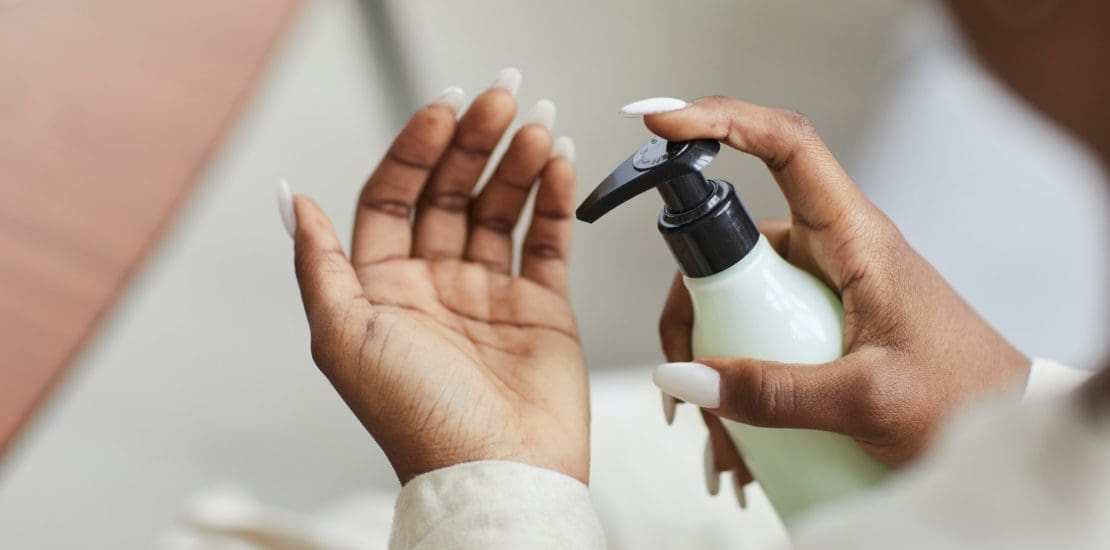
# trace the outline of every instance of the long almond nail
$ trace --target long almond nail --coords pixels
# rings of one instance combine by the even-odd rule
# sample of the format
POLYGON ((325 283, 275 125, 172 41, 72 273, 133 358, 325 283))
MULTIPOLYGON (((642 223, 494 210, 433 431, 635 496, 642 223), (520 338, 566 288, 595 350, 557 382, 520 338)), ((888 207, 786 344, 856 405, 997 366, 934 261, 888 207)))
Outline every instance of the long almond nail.
POLYGON ((657 367, 653 373, 653 382, 664 392, 682 400, 700 407, 713 409, 718 407, 720 402, 720 373, 708 366, 700 363, 688 362, 665 363, 657 367))
POLYGON ((523 125, 534 124, 538 124, 550 131, 555 123, 556 113, 556 108, 553 102, 547 99, 541 99, 525 114, 523 121, 523 125))
POLYGON ((705 448, 704 459, 704 469, 706 486, 708 493, 712 496, 716 496, 720 488, 720 473, 715 467, 714 457, 711 439, 707 439, 705 448))
POLYGON ((737 501, 741 509, 747 509, 747 504, 745 488, 741 481, 741 477, 739 471, 734 470, 731 474, 731 481, 737 501))
POLYGON ((446 106, 457 114, 465 101, 465 94, 462 88, 457 86, 452 86, 445 89, 432 103, 446 106))
POLYGON ((676 409, 676 402, 675 398, 661 391, 662 404, 666 422, 669 425, 673 425, 676 409))
POLYGON ((567 136, 561 136, 554 141, 551 158, 563 158, 569 161, 574 162, 576 153, 573 139, 567 136))
POLYGON ((689 104, 685 101, 680 99, 667 97, 657 97, 640 100, 623 106, 620 110, 621 115, 627 117, 637 117, 654 114, 659 114, 674 111, 687 107, 689 104))
POLYGON ((297 223, 296 216, 293 204, 293 196, 288 182, 284 179, 280 181, 278 188, 278 206, 280 215, 284 226, 291 238, 295 235, 297 223))
POLYGON ((522 73, 517 69, 512 67, 508 67, 503 69, 498 73, 490 87, 491 88, 500 88, 504 89, 514 96, 518 93, 522 78, 522 73))

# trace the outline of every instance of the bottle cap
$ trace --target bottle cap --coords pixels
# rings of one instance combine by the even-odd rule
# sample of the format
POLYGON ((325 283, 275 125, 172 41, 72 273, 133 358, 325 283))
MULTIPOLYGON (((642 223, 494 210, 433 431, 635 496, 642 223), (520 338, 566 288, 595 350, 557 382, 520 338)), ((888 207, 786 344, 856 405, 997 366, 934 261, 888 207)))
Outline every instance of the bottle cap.
POLYGON ((683 142, 670 142, 655 136, 619 166, 592 192, 576 211, 577 219, 592 223, 613 209, 649 189, 657 189, 665 205, 658 222, 658 227, 684 274, 690 277, 702 277, 723 271, 747 255, 759 239, 758 229, 736 194, 732 185, 724 181, 706 179, 701 170, 719 153, 720 145, 716 140, 695 140, 683 142))

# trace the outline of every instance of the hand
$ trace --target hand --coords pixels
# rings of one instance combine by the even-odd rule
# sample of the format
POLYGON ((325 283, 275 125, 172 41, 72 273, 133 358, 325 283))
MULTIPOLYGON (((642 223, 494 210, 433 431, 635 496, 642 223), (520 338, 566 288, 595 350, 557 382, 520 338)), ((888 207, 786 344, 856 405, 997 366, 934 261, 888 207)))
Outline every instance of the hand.
MULTIPOLYGON (((719 373, 719 406, 707 410, 716 470, 735 469, 745 484, 751 477, 716 418, 722 417, 758 426, 825 430, 852 436, 865 450, 886 464, 897 466, 911 460, 925 449, 936 429, 953 409, 974 396, 1022 385, 1028 375, 1029 361, 990 327, 948 286, 938 272, 911 248, 891 221, 859 192, 807 120, 798 114, 712 96, 675 111, 647 116, 644 122, 655 134, 673 141, 709 137, 764 160, 789 203, 792 218, 760 225, 773 247, 786 259, 821 278, 842 297, 845 313, 844 357, 824 365, 795 365, 731 357, 698 359, 719 373)), ((659 324, 663 345, 668 361, 689 361, 692 315, 689 297, 677 276, 659 324)))
POLYGON ((552 158, 553 105, 543 100, 526 119, 483 190, 472 197, 479 176, 516 113, 514 93, 520 74, 507 69, 495 85, 476 98, 462 119, 455 121, 463 93, 455 88, 415 114, 398 136, 360 194, 349 261, 326 216, 308 197, 295 196, 295 266, 311 331, 313 359, 386 454, 402 483, 421 473, 459 463, 484 459, 516 460, 589 481, 587 377, 574 318, 567 296, 567 261, 576 185, 570 140, 560 140, 552 158), (520 274, 514 274, 512 231, 537 180, 538 191, 520 260, 520 274))

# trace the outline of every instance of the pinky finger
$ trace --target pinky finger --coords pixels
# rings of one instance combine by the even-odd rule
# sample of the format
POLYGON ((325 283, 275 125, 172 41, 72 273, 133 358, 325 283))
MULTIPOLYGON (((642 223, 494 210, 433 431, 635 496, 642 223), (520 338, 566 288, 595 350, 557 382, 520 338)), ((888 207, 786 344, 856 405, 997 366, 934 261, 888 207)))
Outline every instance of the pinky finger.
POLYGON ((563 295, 568 293, 568 261, 576 193, 576 175, 574 165, 574 143, 569 137, 561 137, 554 143, 552 156, 542 171, 531 224, 523 242, 521 265, 521 275, 563 295))

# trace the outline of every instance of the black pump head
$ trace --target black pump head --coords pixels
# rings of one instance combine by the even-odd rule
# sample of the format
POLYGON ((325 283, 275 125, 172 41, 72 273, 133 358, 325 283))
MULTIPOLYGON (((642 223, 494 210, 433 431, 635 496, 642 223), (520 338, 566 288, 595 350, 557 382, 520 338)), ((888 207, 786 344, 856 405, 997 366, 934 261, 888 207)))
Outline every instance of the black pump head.
POLYGON ((712 140, 699 140, 671 143, 659 137, 654 137, 613 171, 590 195, 577 209, 576 215, 579 220, 591 223, 626 201, 652 188, 658 188, 668 209, 678 211, 685 210, 702 202, 711 194, 713 188, 700 171, 714 159, 720 148, 719 142, 712 140))
POLYGON ((671 143, 659 137, 654 137, 614 170, 576 210, 577 219, 590 223, 632 198, 652 188, 657 188, 665 204, 658 223, 658 228, 671 249, 683 273, 691 277, 702 277, 722 271, 743 258, 759 240, 758 230, 729 183, 705 178, 701 171, 719 153, 720 145, 716 140, 698 140, 671 143))

